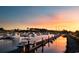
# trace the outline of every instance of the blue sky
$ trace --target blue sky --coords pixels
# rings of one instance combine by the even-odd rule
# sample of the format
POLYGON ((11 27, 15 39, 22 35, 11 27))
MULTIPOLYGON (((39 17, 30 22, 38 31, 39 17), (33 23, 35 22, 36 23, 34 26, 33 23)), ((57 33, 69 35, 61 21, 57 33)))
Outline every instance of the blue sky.
POLYGON ((4 21, 2 22, 9 21, 15 22, 26 21, 24 20, 29 21, 27 20, 32 21, 33 20, 34 21, 33 17, 34 18, 35 18, 41 15, 41 16, 44 15, 48 16, 52 14, 54 14, 62 10, 64 10, 70 7, 37 7, 25 6, 26 7, 20 6, 22 7, 18 6, 20 7, 16 6, 17 7, 13 6, 14 7, 10 6, 6 7, 7 6, 3 7, 4 6, 0 7, 0 21, 4 21))
MULTIPOLYGON (((21 29, 22 28, 23 29, 27 27, 36 27, 47 28, 51 29, 49 28, 54 29, 52 28, 57 29, 55 28, 59 26, 60 25, 58 25, 61 21, 61 24, 66 22, 63 21, 67 20, 70 20, 68 23, 71 21, 71 22, 75 22, 75 21, 72 21, 72 19, 76 20, 74 19, 79 19, 78 14, 79 16, 78 9, 79 11, 79 7, 75 7, 71 6, 73 7, 65 6, 0 6, 0 27, 5 27, 3 28, 9 29, 20 28, 21 29), (74 10, 75 9, 77 10, 74 10)), ((61 28, 64 29, 64 26, 61 26, 59 27, 63 27, 61 28)), ((67 29, 71 28, 70 27, 69 28, 67 24, 67 29)), ((75 26, 73 28, 77 25, 78 24, 75 24, 75 26)), ((68 24, 71 26, 73 25, 68 24)), ((77 28, 75 29, 78 29, 78 25, 77 28)), ((76 21, 77 22, 79 21, 76 21)))

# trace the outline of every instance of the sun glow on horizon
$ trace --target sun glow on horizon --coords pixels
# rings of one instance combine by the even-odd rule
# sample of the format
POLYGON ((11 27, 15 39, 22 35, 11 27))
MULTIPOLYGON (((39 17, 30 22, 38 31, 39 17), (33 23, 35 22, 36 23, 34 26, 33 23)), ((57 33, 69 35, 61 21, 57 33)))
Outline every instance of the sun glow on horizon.
MULTIPOLYGON (((27 15, 21 15, 24 17, 19 19, 17 16, 18 20, 17 22, 16 20, 13 22, 6 22, 2 23, 1 21, 0 26, 6 29, 17 29, 15 28, 22 29, 27 29, 27 27, 32 28, 43 28, 51 30, 61 30, 66 29, 64 30, 74 31, 79 30, 79 22, 78 24, 79 20, 79 8, 72 8, 65 10, 53 13, 49 13, 49 14, 50 15, 46 14, 43 15, 39 13, 44 12, 44 9, 42 12, 42 10, 37 12, 36 10, 37 14, 38 12, 38 16, 32 15, 27 16, 29 17, 28 20, 26 16, 26 18, 23 18, 27 15), (20 23, 19 21, 20 19, 20 23)), ((46 10, 49 11, 51 10, 46 10)))

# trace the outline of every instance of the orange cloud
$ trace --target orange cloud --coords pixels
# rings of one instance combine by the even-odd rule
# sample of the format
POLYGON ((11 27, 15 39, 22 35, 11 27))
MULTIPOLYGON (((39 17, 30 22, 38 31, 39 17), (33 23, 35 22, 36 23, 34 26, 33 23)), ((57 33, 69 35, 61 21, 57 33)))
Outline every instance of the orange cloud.
POLYGON ((71 10, 73 11, 70 10, 68 11, 66 11, 60 12, 54 15, 48 16, 43 16, 37 17, 36 21, 32 22, 32 24, 29 24, 35 27, 42 27, 50 29, 63 30, 64 29, 74 31, 79 29, 79 22, 78 24, 79 20, 79 14, 78 10, 71 10))
POLYGON ((22 29, 26 29, 27 27, 31 27, 44 28, 50 29, 54 30, 52 29, 57 30, 63 30, 64 29, 73 31, 78 30, 79 30, 79 22, 78 24, 79 20, 79 9, 75 8, 77 9, 72 9, 59 12, 59 13, 48 15, 40 16, 34 19, 35 20, 28 23, 27 22, 25 23, 11 23, 5 24, 1 24, 1 26, 7 28, 8 29, 17 28, 22 29))

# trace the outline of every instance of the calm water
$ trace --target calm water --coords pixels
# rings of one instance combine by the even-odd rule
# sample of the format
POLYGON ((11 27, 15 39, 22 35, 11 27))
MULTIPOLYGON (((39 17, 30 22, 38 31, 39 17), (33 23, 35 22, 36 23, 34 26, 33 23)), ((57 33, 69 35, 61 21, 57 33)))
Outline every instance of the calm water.
POLYGON ((42 52, 47 53, 60 53, 65 52, 66 48, 67 43, 66 45, 67 39, 61 36, 54 41, 52 41, 52 43, 47 44, 43 47, 41 47, 35 52, 40 53, 42 52))
MULTIPOLYGON (((48 45, 48 43, 43 47, 38 48, 36 52, 37 53, 42 53, 40 52, 49 53, 60 53, 65 51, 66 49, 66 44, 67 46, 66 42, 67 44, 66 40, 67 42, 66 38, 65 38, 61 36, 54 41, 51 42, 53 43, 49 43, 48 45)), ((0 40, 0 52, 7 52, 11 51, 15 49, 17 49, 17 48, 16 45, 17 47, 17 42, 16 41, 8 40, 0 40)))
POLYGON ((17 42, 10 40, 0 40, 0 52, 2 52, 2 53, 11 51, 18 48, 16 46, 17 44, 17 42))

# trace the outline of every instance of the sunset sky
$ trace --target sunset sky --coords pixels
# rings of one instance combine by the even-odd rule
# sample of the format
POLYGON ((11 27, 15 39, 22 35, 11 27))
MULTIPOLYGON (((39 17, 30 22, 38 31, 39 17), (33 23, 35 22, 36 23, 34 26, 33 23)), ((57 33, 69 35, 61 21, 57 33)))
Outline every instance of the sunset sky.
POLYGON ((52 30, 63 30, 64 29, 72 31, 79 30, 79 7, 71 7, 67 6, 69 7, 65 6, 60 6, 62 7, 58 6, 59 7, 55 6, 48 7, 46 6, 42 6, 38 7, 40 6, 35 7, 34 5, 34 7, 32 6, 33 7, 28 6, 22 7, 24 6, 19 7, 21 6, 18 7, 8 6, 9 7, 5 6, 7 7, 0 6, 0 27, 2 27, 6 29, 18 29, 16 28, 21 29, 27 29, 27 27, 32 28, 30 27, 37 28, 44 28, 52 30))

